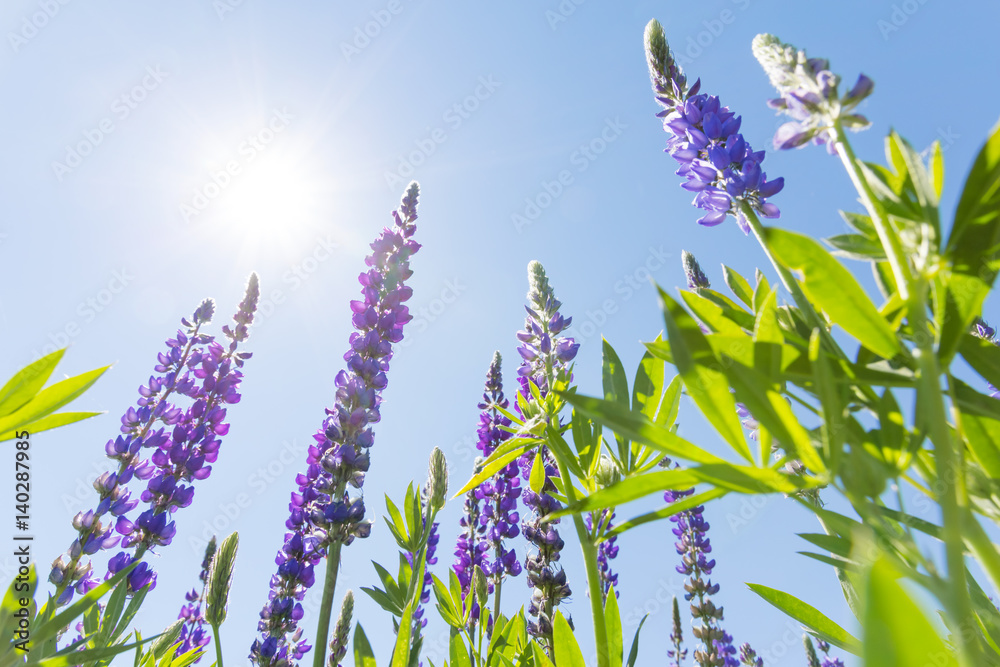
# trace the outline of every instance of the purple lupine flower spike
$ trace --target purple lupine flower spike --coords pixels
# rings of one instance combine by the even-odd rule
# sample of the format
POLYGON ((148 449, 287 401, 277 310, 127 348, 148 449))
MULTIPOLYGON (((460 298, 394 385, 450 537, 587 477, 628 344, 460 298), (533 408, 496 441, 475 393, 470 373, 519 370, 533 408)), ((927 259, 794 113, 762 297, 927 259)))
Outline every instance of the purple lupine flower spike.
MULTIPOLYGON (((483 519, 480 503, 487 496, 477 487, 466 494, 463 514, 460 520, 461 531, 457 539, 455 553, 456 558, 452 567, 460 583, 462 599, 465 604, 471 606, 471 625, 479 621, 481 611, 472 589, 472 579, 476 565, 486 572, 490 572, 489 553, 490 543, 487 539, 489 521, 483 519)), ((482 468, 482 458, 477 457, 473 473, 478 475, 482 468)), ((493 582, 489 581, 489 591, 493 591, 493 582)))
POLYGON ((207 545, 199 577, 201 590, 194 588, 185 594, 186 603, 181 609, 177 619, 184 619, 178 639, 181 643, 178 654, 183 654, 192 649, 206 646, 212 639, 210 628, 203 615, 204 595, 209 570, 216 548, 216 540, 214 536, 207 545))
POLYGON ((683 648, 683 628, 679 608, 678 599, 674 597, 672 603, 672 630, 669 637, 671 648, 667 651, 668 656, 671 660, 670 667, 681 667, 682 663, 687 658, 687 649, 683 648))
MULTIPOLYGON (((57 587, 57 605, 68 604, 75 592, 83 594, 99 584, 86 557, 119 546, 136 548, 133 556, 122 551, 110 559, 107 578, 128 565, 152 547, 169 544, 176 530, 167 515, 191 503, 193 492, 191 481, 207 477, 218 454, 220 438, 228 432, 223 404, 239 402, 240 370, 249 353, 236 353, 236 347, 248 337, 247 327, 252 321, 259 295, 258 276, 251 274, 245 297, 236 315, 237 331, 225 333, 230 340, 230 351, 224 353, 213 337, 200 331, 214 315, 214 301, 206 300, 196 309, 190 321, 184 317, 175 337, 167 340, 167 351, 158 355, 153 377, 139 388, 140 399, 121 418, 121 435, 105 444, 105 451, 115 467, 93 482, 99 497, 96 509, 76 515, 73 524, 79 534, 65 556, 55 560, 48 579, 57 587), (134 479, 147 482, 147 489, 135 498, 127 486, 134 479), (142 500, 151 507, 133 520, 127 516, 142 500), (185 397, 193 403, 186 409, 176 403, 185 397)), ((155 585, 155 572, 143 562, 128 577, 129 590, 155 585)))
POLYGON ((787 149, 800 147, 808 143, 825 144, 829 153, 836 153, 834 125, 839 124, 856 131, 868 128, 871 123, 863 116, 852 111, 873 92, 874 82, 862 73, 851 90, 842 96, 838 94, 839 76, 830 71, 827 59, 807 58, 805 52, 783 43, 774 35, 760 34, 755 37, 752 45, 753 53, 767 74, 773 86, 778 90, 780 97, 769 101, 767 105, 793 118, 777 130, 773 141, 775 149, 787 149))
MULTIPOLYGON (((533 515, 524 521, 522 529, 526 538, 537 551, 526 556, 527 583, 533 590, 528 612, 535 620, 529 621, 528 632, 551 648, 552 626, 556 606, 571 593, 565 573, 557 563, 564 545, 557 528, 558 520, 542 520, 562 508, 561 503, 550 494, 556 490, 551 478, 558 477, 558 469, 550 452, 542 445, 541 452, 545 467, 545 485, 539 494, 526 487, 522 496, 525 506, 534 511, 533 515)), ((543 399, 555 382, 569 381, 572 376, 570 364, 577 354, 579 344, 561 334, 571 324, 572 318, 565 318, 558 312, 562 304, 556 298, 541 264, 534 260, 528 265, 529 283, 526 329, 516 334, 520 344, 518 350, 523 360, 518 370, 521 394, 529 404, 535 402, 529 385, 534 383, 543 399)), ((520 459, 523 479, 529 479, 533 457, 528 454, 520 459)))
POLYGON ((739 131, 742 119, 720 103, 718 97, 699 94, 700 80, 689 88, 680 67, 672 56, 661 25, 655 19, 647 25, 645 35, 646 55, 656 100, 664 109, 657 115, 663 119, 664 130, 671 134, 665 150, 681 165, 676 173, 686 179, 681 187, 695 194, 693 204, 706 212, 697 222, 703 226, 719 225, 729 215, 734 216, 743 231, 749 234, 749 225, 744 212, 745 206, 767 218, 780 217, 779 208, 766 200, 783 189, 784 178, 768 180, 761 166, 765 155, 763 151, 755 152, 739 131))
MULTIPOLYGON (((681 564, 676 567, 679 573, 688 577, 685 587, 685 599, 690 603, 692 616, 699 625, 693 632, 703 644, 693 652, 694 661, 703 667, 738 667, 739 663, 732 637, 720 626, 723 619, 723 608, 715 605, 710 597, 719 592, 719 585, 704 577, 710 576, 716 564, 715 560, 709 558, 712 548, 707 534, 710 527, 703 515, 704 506, 700 505, 671 516, 670 521, 675 524, 672 532, 678 540, 675 544, 676 553, 681 556, 681 564)), ((681 491, 668 490, 663 494, 666 502, 673 503, 693 494, 694 488, 681 491)), ((665 458, 660 464, 668 468, 672 462, 665 458)))
POLYGON ((740 648, 739 652, 740 658, 740 662, 747 667, 764 667, 763 659, 758 656, 756 652, 749 643, 744 643, 740 648))
POLYGON ((361 489, 370 463, 369 450, 375 441, 372 427, 380 418, 381 393, 385 388, 394 345, 403 339, 403 325, 412 319, 404 303, 412 296, 412 289, 404 284, 410 277, 409 259, 421 246, 413 240, 419 187, 412 182, 394 216, 394 227, 386 227, 371 245, 372 252, 364 259, 368 268, 359 275, 362 298, 351 303, 353 331, 344 359, 347 367, 335 376, 336 400, 314 437, 315 444, 309 448, 306 470, 296 477, 298 489, 292 493, 283 545, 276 557, 277 573, 272 577, 268 603, 263 608, 258 626, 261 637, 252 643, 250 661, 263 666, 295 663, 312 647, 302 642, 297 624, 304 612, 300 601, 315 582, 314 568, 327 554, 331 544, 345 545, 369 535, 372 522, 365 520, 365 506, 361 493, 351 494, 348 488, 361 489))
MULTIPOLYGON (((602 592, 605 598, 612 586, 618 587, 618 575, 612 571, 610 561, 617 556, 619 548, 615 543, 618 537, 613 537, 602 542, 597 545, 597 559, 598 569, 601 579, 602 592)), ((614 527, 612 521, 616 515, 612 512, 608 517, 608 510, 601 510, 598 522, 603 528, 604 532, 614 527)), ((584 516, 586 526, 589 531, 594 529, 594 513, 589 513, 584 516)), ((616 589, 616 598, 619 594, 616 589)))
POLYGON ((690 289, 707 288, 711 287, 710 281, 703 271, 694 255, 685 250, 682 250, 682 264, 685 274, 687 282, 687 287, 690 289))
MULTIPOLYGON (((456 571, 463 585, 463 594, 468 595, 474 566, 479 565, 488 579, 488 591, 495 594, 505 578, 518 576, 522 569, 514 548, 507 546, 507 541, 520 535, 520 517, 517 507, 520 494, 520 472, 517 462, 512 462, 470 493, 478 506, 479 500, 483 503, 478 519, 478 526, 475 531, 477 556, 468 549, 468 563, 460 556, 461 563, 456 561, 456 571), (491 563, 487 551, 493 555, 491 563)), ((476 445, 483 458, 490 456, 500 445, 511 437, 511 433, 504 430, 512 422, 499 410, 509 408, 509 403, 503 392, 500 352, 495 352, 487 374, 483 401, 478 404, 480 414, 476 445)), ((473 617, 478 618, 478 604, 473 602, 473 617)), ((471 525, 465 528, 467 533, 472 530, 471 525)), ((487 624, 493 619, 488 613, 487 624)))

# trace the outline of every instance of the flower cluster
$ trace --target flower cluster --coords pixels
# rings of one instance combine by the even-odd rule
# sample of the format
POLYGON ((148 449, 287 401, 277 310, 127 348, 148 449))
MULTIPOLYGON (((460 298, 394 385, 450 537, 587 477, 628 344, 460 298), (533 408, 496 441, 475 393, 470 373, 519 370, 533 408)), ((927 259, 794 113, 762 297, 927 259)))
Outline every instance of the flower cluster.
POLYGON ((412 318, 404 303, 412 296, 412 289, 403 283, 412 275, 408 260, 421 246, 413 240, 419 189, 415 182, 409 186, 398 210, 393 212, 394 228, 386 227, 371 246, 372 253, 364 260, 369 268, 359 275, 363 299, 351 301, 353 331, 349 340, 350 348, 344 356, 346 367, 335 377, 336 399, 315 436, 307 458, 307 470, 296 477, 298 490, 292 493, 284 543, 276 558, 277 572, 271 579, 269 601, 261 612, 258 627, 262 637, 254 641, 249 658, 257 665, 270 665, 298 659, 312 647, 298 642, 295 626, 304 613, 300 602, 315 580, 313 570, 332 545, 345 545, 369 535, 372 523, 366 521, 363 497, 349 494, 348 487, 361 489, 370 461, 369 450, 375 441, 372 426, 380 420, 381 395, 387 384, 387 375, 393 345, 403 339, 403 326, 412 318))
MULTIPOLYGON (((482 528, 486 530, 484 537, 488 546, 492 549, 492 563, 485 555, 481 566, 488 577, 491 591, 501 584, 506 577, 516 577, 521 573, 522 567, 514 548, 507 546, 506 541, 520 535, 520 515, 518 511, 518 499, 521 495, 520 472, 517 462, 511 462, 473 491, 477 499, 484 501, 479 521, 482 528)), ((489 456, 512 436, 506 429, 512 422, 499 410, 506 410, 510 405, 503 392, 501 364, 502 360, 500 353, 495 352, 488 372, 483 399, 478 405, 481 412, 477 435, 477 447, 484 458, 489 456)), ((471 579, 471 567, 468 572, 471 579)))
POLYGON ((687 286, 689 289, 710 288, 711 284, 694 255, 683 249, 681 254, 683 269, 685 273, 687 286))
POLYGON ((778 90, 780 97, 769 101, 768 105, 794 119, 780 127, 774 137, 774 148, 788 149, 802 146, 811 141, 826 145, 829 153, 835 153, 835 128, 838 123, 854 130, 861 130, 870 126, 870 122, 860 114, 852 113, 857 106, 872 93, 874 85, 870 78, 861 73, 852 89, 842 96, 837 95, 840 77, 832 72, 826 59, 808 58, 804 52, 782 42, 772 35, 760 34, 752 42, 753 53, 767 74, 773 86, 778 90))
MULTIPOLYGON (((471 605, 471 619, 478 622, 480 610, 473 594, 471 599, 473 574, 477 565, 485 572, 489 571, 488 551, 490 544, 486 538, 489 526, 488 521, 482 521, 480 501, 483 494, 478 487, 466 493, 463 515, 460 520, 461 531, 457 539, 455 553, 456 558, 452 567, 460 583, 463 601, 471 605)), ((474 474, 481 472, 482 459, 477 458, 474 474)))
POLYGON ((661 25, 654 19, 647 26, 645 35, 646 55, 656 100, 664 109, 658 114, 663 120, 664 130, 673 135, 668 139, 666 151, 681 165, 676 173, 686 179, 681 187, 695 193, 693 204, 706 212, 697 222, 709 226, 719 225, 729 215, 733 215, 745 233, 749 232, 748 212, 758 212, 764 217, 775 218, 780 215, 779 208, 766 200, 783 189, 784 178, 768 180, 761 166, 765 154, 762 150, 756 153, 740 133, 741 118, 721 104, 718 97, 700 93, 700 80, 689 88, 680 67, 675 61, 667 43, 661 25))
MULTIPOLYGON (((677 554, 681 556, 681 564, 675 568, 679 573, 688 577, 685 587, 685 600, 689 602, 692 616, 697 623, 693 630, 694 636, 702 642, 702 647, 693 652, 694 661, 703 667, 738 667, 737 651, 730 635, 720 626, 723 619, 723 608, 715 605, 711 597, 719 592, 719 586, 704 578, 711 574, 716 564, 715 560, 708 557, 712 550, 708 532, 710 526, 703 516, 704 506, 700 505, 671 516, 670 520, 674 525, 672 531, 677 540, 675 547, 677 554)), ((664 494, 665 502, 672 503, 694 494, 694 488, 681 491, 668 490, 664 494)), ((669 459, 664 459, 660 464, 667 468, 671 463, 669 459)), ((680 642, 675 640, 678 651, 680 642)))
MULTIPOLYGON (((617 556, 619 548, 615 543, 618 537, 611 537, 597 545, 597 561, 601 582, 602 592, 605 598, 612 586, 617 587, 618 583, 618 575, 612 571, 610 561, 617 556)), ((598 523, 602 533, 610 530, 613 526, 614 513, 602 509, 598 523)), ((586 528, 592 531, 594 527, 594 513, 589 513, 584 516, 586 528)), ((618 593, 616 589, 616 598, 618 593)))
POLYGON ((352 590, 348 590, 342 603, 341 611, 335 626, 334 635, 329 645, 330 651, 328 662, 328 667, 342 667, 341 662, 348 652, 350 631, 354 607, 354 598, 352 590))
MULTIPOLYGON (((519 369, 520 393, 530 406, 534 401, 531 385, 536 387, 541 397, 545 397, 556 382, 568 382, 572 376, 569 364, 576 356, 580 345, 561 333, 571 325, 572 318, 565 318, 558 312, 562 304, 556 298, 541 264, 534 260, 528 265, 529 283, 527 314, 525 329, 516 335, 521 344, 518 349, 523 361, 519 369)), ((534 513, 522 526, 523 535, 536 550, 526 557, 527 582, 533 590, 528 612, 538 620, 528 622, 528 631, 550 645, 555 606, 571 594, 564 571, 557 564, 564 545, 556 526, 560 520, 545 520, 546 516, 561 509, 561 504, 550 494, 556 490, 552 480, 560 475, 550 452, 542 445, 541 453, 545 469, 545 483, 539 494, 526 487, 522 497, 526 507, 534 513)), ((523 479, 529 479, 534 458, 529 454, 520 459, 523 479)))
POLYGON ((201 591, 195 588, 185 594, 186 604, 181 608, 178 618, 184 621, 182 625, 178 639, 182 644, 176 653, 180 654, 185 653, 193 649, 203 647, 210 643, 212 638, 208 625, 203 614, 205 586, 208 578, 209 569, 216 550, 216 540, 214 536, 208 543, 199 576, 201 584, 201 591))
MULTIPOLYGON (((104 450, 116 468, 101 475, 93 484, 100 497, 96 509, 77 514, 72 523, 79 534, 66 554, 54 562, 48 579, 57 586, 57 604, 68 604, 75 592, 82 594, 98 585, 91 565, 82 558, 119 546, 133 549, 132 555, 123 550, 110 559, 105 580, 143 557, 146 550, 170 544, 177 530, 169 515, 191 504, 194 492, 193 481, 207 478, 229 428, 224 405, 238 403, 243 364, 251 355, 237 350, 248 337, 259 297, 259 284, 256 274, 251 274, 243 301, 234 317, 235 327, 223 326, 223 332, 229 340, 228 350, 200 330, 214 315, 214 303, 207 299, 195 312, 191 320, 182 319, 183 329, 167 342, 167 353, 161 353, 148 384, 139 387, 140 400, 121 417, 121 435, 107 443, 104 450), (146 482, 146 489, 136 499, 126 485, 134 478, 146 482), (141 501, 149 506, 133 520, 127 516, 141 501), (174 402, 183 395, 192 401, 186 409, 174 402), (100 519, 106 514, 110 515, 106 523, 100 519)), ((155 572, 145 563, 139 564, 127 577, 130 592, 155 584, 155 572)))

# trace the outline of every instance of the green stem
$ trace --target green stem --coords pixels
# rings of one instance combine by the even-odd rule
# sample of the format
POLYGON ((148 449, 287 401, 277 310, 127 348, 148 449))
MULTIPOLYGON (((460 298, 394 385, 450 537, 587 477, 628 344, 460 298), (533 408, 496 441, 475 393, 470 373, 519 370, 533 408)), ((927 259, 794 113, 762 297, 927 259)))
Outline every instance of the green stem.
POLYGON ((327 557, 327 564, 323 592, 315 641, 314 667, 324 667, 334 596, 340 561, 341 543, 336 542, 329 546, 327 557))
MULTIPOLYGON (((919 373, 917 386, 918 402, 929 426, 929 434, 934 450, 938 478, 942 484, 942 490, 938 497, 941 507, 946 550, 947 573, 951 599, 947 605, 958 628, 976 628, 976 623, 965 577, 964 547, 962 531, 963 518, 967 511, 963 481, 964 475, 961 454, 953 444, 940 382, 941 370, 934 348, 934 335, 927 318, 927 285, 923 279, 915 279, 896 230, 892 227, 877 197, 862 174, 856 157, 839 120, 833 127, 838 153, 872 221, 889 261, 900 297, 907 306, 908 317, 917 347, 915 356, 919 373)), ((957 631, 954 636, 964 665, 979 665, 979 644, 969 641, 965 632, 957 631)))
POLYGON ((220 626, 212 624, 214 642, 216 653, 216 667, 223 667, 223 653, 222 651, 220 634, 219 630, 220 626))
POLYGON ((868 212, 890 263, 900 296, 905 303, 910 300, 913 276, 898 236, 890 225, 877 197, 862 174, 855 154, 839 120, 833 126, 837 151, 851 180, 860 196, 862 203, 868 212))
MULTIPOLYGON (((609 667, 608 639, 603 606, 603 594, 597 560, 597 549, 586 528, 582 516, 578 513, 573 515, 574 526, 581 546, 586 570, 597 654, 598 667, 609 667)), ((560 476, 563 482, 567 499, 572 506, 577 502, 576 490, 572 483, 568 469, 556 449, 552 449, 560 476)), ((551 426, 558 434, 558 420, 551 426)))

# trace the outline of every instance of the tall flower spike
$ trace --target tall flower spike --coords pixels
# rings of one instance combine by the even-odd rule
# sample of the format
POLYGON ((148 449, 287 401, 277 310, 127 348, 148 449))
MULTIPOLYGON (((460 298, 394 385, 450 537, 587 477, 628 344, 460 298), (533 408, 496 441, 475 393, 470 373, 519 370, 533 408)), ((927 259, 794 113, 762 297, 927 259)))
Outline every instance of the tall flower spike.
MULTIPOLYGON (((707 534, 710 526, 703 516, 704 506, 697 506, 669 517, 675 525, 672 532, 678 540, 675 544, 677 554, 681 556, 681 564, 676 568, 679 573, 688 577, 685 587, 685 598, 690 604, 691 615, 696 623, 692 633, 703 644, 693 652, 694 661, 703 667, 739 667, 731 636, 720 626, 723 619, 723 609, 715 605, 711 597, 719 592, 719 585, 705 579, 714 569, 716 562, 708 558, 712 548, 707 534)), ((666 502, 673 503, 693 494, 694 488, 681 491, 668 490, 663 494, 666 502)), ((671 467, 671 461, 665 458, 660 466, 671 467)))
POLYGON ((181 609, 178 618, 184 620, 178 639, 181 643, 178 654, 184 653, 195 648, 201 648, 211 642, 210 628, 203 614, 205 586, 207 581, 209 569, 216 550, 216 539, 213 535, 206 549, 199 578, 201 591, 196 588, 185 594, 186 604, 181 609))
POLYGON ((840 77, 829 70, 829 62, 825 59, 807 57, 805 53, 769 34, 761 34, 754 37, 752 51, 781 97, 768 101, 768 105, 794 119, 779 128, 774 137, 774 147, 779 150, 800 147, 811 141, 817 144, 825 144, 831 154, 836 153, 834 128, 837 123, 856 131, 868 128, 871 123, 863 116, 852 111, 873 92, 874 82, 862 73, 852 88, 841 97, 838 93, 840 77))
POLYGON ((687 251, 682 250, 682 263, 689 289, 704 288, 710 288, 710 281, 704 273, 695 257, 687 251))
POLYGON ((345 545, 369 535, 372 523, 365 520, 364 500, 359 491, 352 494, 349 489, 361 490, 370 462, 369 451, 375 440, 372 425, 380 420, 380 407, 394 345, 403 339, 403 326, 412 318, 405 304, 413 292, 405 283, 412 275, 408 260, 421 246, 411 238, 416 229, 419 188, 414 181, 408 188, 397 211, 393 211, 394 227, 386 227, 370 246, 372 251, 364 260, 368 268, 358 276, 363 299, 351 301, 353 331, 344 359, 347 367, 335 376, 336 399, 316 433, 306 461, 307 469, 296 477, 297 490, 292 493, 283 545, 276 557, 277 571, 271 580, 269 600, 261 612, 258 627, 261 636, 251 646, 251 662, 268 667, 284 663, 292 665, 312 648, 303 642, 297 626, 304 613, 301 601, 315 582, 314 568, 326 556, 331 545, 345 545))
MULTIPOLYGON (((554 613, 557 605, 572 594, 564 571, 557 563, 564 545, 557 528, 558 520, 544 520, 546 516, 561 509, 561 503, 551 495, 557 489, 551 480, 559 475, 553 456, 543 444, 540 451, 545 469, 545 482, 540 494, 526 487, 522 497, 526 507, 534 511, 522 526, 523 535, 537 551, 526 556, 527 583, 533 590, 528 613, 537 619, 529 622, 528 631, 551 649, 554 613)), ((570 364, 580 347, 573 339, 560 334, 571 325, 572 318, 565 318, 558 312, 562 304, 556 298, 543 267, 539 262, 533 261, 528 266, 529 288, 525 330, 516 334, 520 344, 518 351, 523 360, 518 370, 521 396, 532 406, 535 400, 530 385, 535 384, 543 400, 555 382, 572 380, 570 364)), ((529 479, 533 458, 529 453, 519 460, 523 479, 529 479)))
MULTIPOLYGON (((474 566, 478 564, 489 578, 489 590, 498 596, 505 577, 517 577, 523 571, 515 550, 506 543, 520 534, 518 504, 521 493, 520 471, 516 460, 496 472, 494 476, 471 492, 477 500, 481 500, 483 504, 479 519, 479 528, 482 541, 477 543, 477 548, 485 548, 492 553, 492 564, 485 550, 481 556, 481 562, 472 562, 464 569, 470 579, 474 566)), ((483 458, 490 456, 496 449, 511 437, 511 433, 505 430, 512 422, 500 411, 509 408, 509 400, 504 396, 501 365, 502 358, 499 352, 495 352, 487 374, 483 399, 477 406, 481 410, 477 432, 478 439, 476 446, 483 458)))
POLYGON ((668 656, 672 661, 669 667, 681 667, 682 663, 687 658, 687 649, 682 648, 683 644, 683 628, 679 608, 678 599, 674 597, 672 603, 672 630, 670 635, 671 649, 668 650, 668 656))
POLYGON ((330 652, 328 660, 328 667, 343 667, 340 662, 346 655, 348 650, 349 638, 354 607, 354 598, 352 590, 348 590, 343 601, 341 611, 335 626, 334 636, 330 643, 330 652))
POLYGON ((662 117, 664 130, 671 135, 665 150, 681 165, 676 174, 686 179, 681 187, 695 194, 693 204, 706 212, 697 223, 711 227, 720 224, 729 215, 734 216, 744 233, 750 232, 745 210, 749 209, 769 218, 780 217, 779 208, 766 200, 783 189, 784 178, 768 180, 761 167, 765 154, 762 150, 756 153, 740 133, 741 118, 721 104, 718 97, 699 94, 700 80, 688 89, 684 77, 670 56, 662 26, 654 20, 646 27, 645 40, 647 61, 657 94, 656 101, 665 108, 657 115, 662 117), (666 78, 670 79, 669 92, 659 94, 656 82, 666 78))
MULTIPOLYGON (((471 609, 470 617, 473 623, 478 622, 481 610, 472 593, 472 580, 475 567, 480 567, 485 572, 490 570, 489 551, 490 544, 487 540, 488 521, 481 521, 482 515, 480 502, 485 496, 480 487, 470 490, 466 495, 463 514, 460 520, 461 531, 457 539, 455 554, 456 558, 452 567, 460 583, 463 602, 471 609)), ((474 476, 482 471, 482 458, 477 457, 474 469, 474 476)), ((491 592, 495 585, 490 580, 489 588, 491 592)))
MULTIPOLYGON (((252 274, 236 317, 238 336, 223 330, 232 341, 228 352, 200 329, 211 321, 216 305, 208 298, 197 308, 190 320, 183 318, 175 337, 166 340, 167 351, 157 355, 156 374, 139 387, 136 405, 127 409, 121 420, 121 435, 104 445, 113 468, 93 482, 100 499, 95 509, 78 514, 72 522, 78 533, 67 554, 54 562, 48 579, 56 586, 57 605, 68 604, 75 592, 82 594, 99 585, 87 556, 119 546, 135 548, 133 556, 123 551, 110 558, 106 579, 141 557, 148 549, 169 544, 176 530, 170 515, 193 501, 193 481, 208 477, 218 454, 222 436, 229 432, 224 405, 239 402, 242 364, 252 355, 235 351, 237 344, 244 341, 255 311, 259 288, 256 274, 252 274), (127 484, 134 479, 147 482, 146 490, 138 497, 134 497, 127 484), (150 506, 135 519, 127 516, 142 500, 150 506), (191 401, 186 409, 177 401, 191 401)), ((128 577, 129 591, 155 585, 155 572, 143 562, 128 577)))

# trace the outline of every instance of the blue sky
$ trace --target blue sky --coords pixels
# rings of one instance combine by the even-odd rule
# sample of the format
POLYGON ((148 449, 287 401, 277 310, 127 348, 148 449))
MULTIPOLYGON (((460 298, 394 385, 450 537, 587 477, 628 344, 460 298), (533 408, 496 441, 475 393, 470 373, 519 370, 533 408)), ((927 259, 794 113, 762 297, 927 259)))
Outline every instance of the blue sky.
MULTIPOLYGON (((855 148, 865 159, 882 160, 881 139, 893 126, 920 150, 941 139, 948 171, 944 209, 949 219, 961 180, 1000 107, 994 80, 1000 59, 990 48, 1000 12, 996 3, 925 0, 826 3, 723 0, 691 3, 542 0, 536 3, 435 3, 428 0, 374 0, 333 8, 325 3, 203 0, 132 4, 59 0, 6 0, 0 8, 3 155, 0 193, 0 315, 6 376, 52 347, 71 344, 60 372, 72 374, 114 361, 114 367, 74 408, 108 410, 107 416, 35 438, 33 519, 41 568, 70 545, 72 515, 91 506, 90 480, 103 469, 103 447, 179 321, 209 295, 218 301, 217 328, 234 311, 249 272, 259 272, 263 295, 260 324, 252 333, 243 401, 230 411, 233 426, 211 478, 197 488, 194 505, 177 514, 178 537, 155 563, 160 582, 138 621, 147 636, 169 625, 198 574, 202 535, 240 531, 241 551, 224 639, 228 658, 240 661, 251 641, 282 534, 289 492, 332 391, 350 329, 349 308, 368 243, 386 223, 410 177, 422 183, 417 239, 425 246, 412 260, 415 320, 394 360, 366 488, 370 514, 381 513, 384 492, 399 498, 409 479, 422 479, 431 447, 444 449, 459 485, 471 470, 478 398, 493 349, 504 353, 506 377, 513 379, 528 260, 541 260, 582 344, 575 375, 584 394, 600 392, 600 336, 610 339, 630 369, 662 327, 649 277, 670 289, 681 284, 680 250, 693 251, 714 281, 721 284, 721 261, 750 276, 766 259, 732 222, 706 230, 674 175, 649 87, 640 38, 647 20, 658 17, 690 76, 744 117, 743 132, 756 148, 768 148, 778 121, 764 103, 773 91, 749 51, 752 37, 765 30, 830 61, 849 86, 861 70, 877 82, 864 110, 874 127, 856 138, 855 148)), ((798 594, 850 627, 851 619, 830 570, 795 554, 815 525, 788 500, 731 497, 708 508, 727 627, 739 642, 750 641, 776 665, 804 665, 798 632, 742 584, 756 581, 798 594)), ((667 523, 648 525, 620 539, 621 602, 628 638, 642 613, 649 612, 639 664, 663 664, 670 597, 681 589, 667 523)), ((840 164, 819 148, 767 155, 768 176, 785 176, 779 225, 825 237, 843 231, 836 209, 857 206, 840 164)), ((347 548, 339 593, 374 581, 371 559, 394 563, 394 546, 379 520, 371 538, 347 548)), ((576 593, 567 607, 589 644, 588 609, 578 547, 571 540, 563 560, 576 593)), ((382 660, 386 659, 392 624, 361 594, 358 613, 382 660)), ((439 576, 451 562, 461 502, 452 502, 442 514, 439 576)), ((680 425, 685 437, 722 453, 719 441, 686 405, 680 425)), ((506 589, 505 603, 526 604, 530 593, 520 578, 506 589)), ((655 506, 652 500, 618 512, 628 517, 655 506)), ((445 630, 433 621, 428 630, 430 649, 445 630)), ((11 562, 0 557, 0 578, 9 579, 11 562)))

